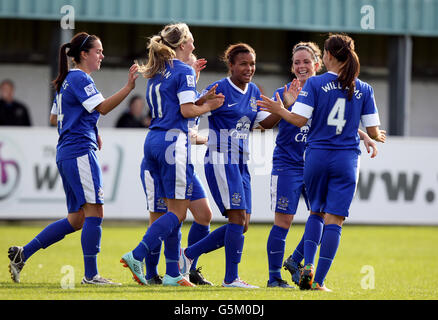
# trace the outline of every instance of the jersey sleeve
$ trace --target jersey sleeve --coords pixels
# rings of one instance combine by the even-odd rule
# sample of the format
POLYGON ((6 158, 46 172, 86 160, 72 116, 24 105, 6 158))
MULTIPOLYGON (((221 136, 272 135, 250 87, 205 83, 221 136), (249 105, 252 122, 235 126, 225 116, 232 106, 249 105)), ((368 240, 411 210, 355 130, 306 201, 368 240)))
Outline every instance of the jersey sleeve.
POLYGON ((177 94, 179 101, 180 105, 188 103, 195 103, 198 99, 198 94, 196 88, 196 76, 193 68, 184 68, 182 72, 179 74, 177 94))
POLYGON ((53 115, 57 115, 58 111, 57 106, 56 95, 53 101, 51 110, 50 114, 53 115))
POLYGON ((362 126, 367 127, 380 126, 380 121, 375 99, 374 92, 371 86, 367 86, 367 91, 365 95, 364 96, 365 99, 361 117, 362 126))
POLYGON ((258 124, 264 120, 272 114, 266 111, 258 111, 257 114, 255 121, 255 124, 258 124))
POLYGON ((300 92, 298 97, 292 109, 292 112, 302 116, 308 119, 311 119, 315 105, 315 92, 313 82, 311 77, 306 82, 303 88, 300 92))
POLYGON ((71 84, 75 95, 79 101, 88 112, 91 113, 93 112, 95 108, 105 100, 101 93, 97 89, 94 82, 91 77, 87 76, 82 73, 78 73, 78 74, 73 80, 71 84))

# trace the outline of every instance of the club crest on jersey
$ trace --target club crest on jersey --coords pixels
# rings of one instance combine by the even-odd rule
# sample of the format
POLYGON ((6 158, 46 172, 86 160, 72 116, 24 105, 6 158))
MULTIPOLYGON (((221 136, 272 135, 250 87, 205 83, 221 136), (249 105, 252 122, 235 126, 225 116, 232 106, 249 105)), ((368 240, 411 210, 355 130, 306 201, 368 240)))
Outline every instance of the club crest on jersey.
POLYGON ((187 189, 187 196, 190 197, 192 196, 193 192, 193 183, 189 184, 189 185, 187 189))
POLYGON ((91 96, 95 94, 96 94, 96 90, 93 84, 89 84, 88 86, 84 87, 84 90, 89 98, 91 96))
POLYGON ((165 202, 163 198, 161 197, 156 200, 156 206, 155 210, 166 210, 167 212, 167 207, 165 202))
POLYGON ((102 188, 100 187, 98 190, 98 198, 100 201, 104 201, 104 192, 102 188))
POLYGON ((250 119, 248 117, 244 116, 238 122, 237 121, 236 128, 231 130, 229 135, 233 138, 238 139, 248 139, 251 123, 250 119))
POLYGON ((242 198, 240 193, 234 193, 232 196, 232 204, 235 206, 239 206, 241 203, 241 198, 242 198))
POLYGON ((278 209, 283 210, 287 210, 287 209, 289 205, 289 201, 287 197, 286 197, 283 196, 278 199, 277 204, 278 209))
POLYGON ((195 78, 193 75, 186 75, 187 82, 187 86, 190 87, 194 87, 192 88, 196 87, 196 83, 195 78))
POLYGON ((257 99, 255 97, 251 97, 250 101, 250 105, 253 112, 257 112, 257 99))

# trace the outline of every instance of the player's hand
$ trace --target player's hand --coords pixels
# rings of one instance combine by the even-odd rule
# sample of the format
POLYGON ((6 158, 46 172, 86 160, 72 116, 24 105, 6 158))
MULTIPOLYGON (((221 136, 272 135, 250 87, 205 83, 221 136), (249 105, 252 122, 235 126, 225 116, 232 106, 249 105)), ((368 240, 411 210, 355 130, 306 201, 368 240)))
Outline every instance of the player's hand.
POLYGON ((379 133, 375 139, 375 141, 383 143, 385 143, 386 139, 386 130, 379 130, 379 133))
POLYGON ((204 69, 206 68, 207 60, 202 58, 197 60, 196 60, 192 66, 195 71, 196 77, 196 82, 198 82, 200 77, 200 72, 204 69))
POLYGON ((225 97, 222 93, 218 94, 217 95, 216 90, 218 86, 218 84, 216 84, 204 95, 201 98, 203 102, 204 103, 208 106, 210 111, 216 110, 217 109, 223 105, 225 97))
POLYGON ((209 110, 212 111, 217 109, 223 105, 224 103, 225 97, 221 92, 220 94, 216 94, 212 97, 209 98, 206 102, 206 103, 209 107, 209 110))
POLYGON ((210 99, 214 99, 216 95, 216 90, 218 86, 218 84, 215 84, 209 91, 202 95, 201 100, 202 98, 203 102, 207 102, 210 99))
POLYGON ((263 100, 257 100, 257 105, 260 106, 261 111, 266 111, 275 114, 279 114, 284 107, 283 103, 278 92, 276 94, 276 101, 273 100, 266 96, 262 95, 261 94, 261 99, 263 100))
POLYGON ((103 145, 103 143, 102 139, 100 135, 97 135, 97 138, 98 150, 101 150, 103 145))
POLYGON ((129 72, 128 81, 127 85, 130 90, 132 90, 134 89, 136 84, 135 83, 137 79, 139 76, 139 74, 137 74, 138 70, 138 64, 135 63, 130 67, 129 72))
POLYGON ((291 83, 288 89, 286 84, 284 90, 283 99, 285 109, 286 108, 288 108, 295 103, 301 90, 300 84, 299 80, 295 79, 291 82, 291 83))
POLYGON ((369 155, 370 153, 372 148, 371 158, 375 158, 377 155, 378 154, 378 150, 376 142, 373 140, 367 135, 365 135, 363 141, 365 147, 369 155))
POLYGON ((197 60, 196 60, 194 64, 193 63, 193 67, 197 75, 204 69, 206 68, 207 60, 202 58, 197 60))

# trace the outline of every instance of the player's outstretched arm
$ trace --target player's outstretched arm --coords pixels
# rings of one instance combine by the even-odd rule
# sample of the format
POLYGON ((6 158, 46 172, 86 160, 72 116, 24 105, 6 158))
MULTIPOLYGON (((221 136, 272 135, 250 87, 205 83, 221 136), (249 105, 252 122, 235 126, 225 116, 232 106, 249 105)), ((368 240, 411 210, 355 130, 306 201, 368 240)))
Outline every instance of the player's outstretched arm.
POLYGON ((279 115, 283 119, 288 122, 298 127, 301 127, 307 124, 308 119, 307 118, 289 111, 285 109, 282 101, 278 92, 276 94, 276 102, 268 97, 261 95, 262 100, 258 100, 257 103, 261 108, 261 110, 270 112, 271 113, 279 115))
POLYGON ((110 97, 106 99, 100 104, 96 108, 97 111, 103 115, 105 115, 112 111, 116 107, 124 100, 135 87, 135 80, 139 77, 138 70, 138 65, 134 64, 129 70, 128 82, 123 88, 116 93, 110 97))
POLYGON ((216 91, 217 85, 215 85, 202 97, 195 104, 191 103, 187 103, 180 106, 181 113, 184 118, 194 118, 211 111, 215 110, 223 105, 225 97, 222 93, 217 94, 216 91))
POLYGON ((296 79, 294 79, 291 83, 288 89, 286 84, 284 90, 283 98, 283 102, 286 108, 288 108, 295 103, 302 88, 300 86, 300 82, 296 79))
POLYGON ((373 127, 368 127, 366 128, 368 136, 370 137, 375 140, 375 141, 384 143, 386 140, 386 131, 384 130, 379 129, 379 127, 377 126, 371 126, 373 127))

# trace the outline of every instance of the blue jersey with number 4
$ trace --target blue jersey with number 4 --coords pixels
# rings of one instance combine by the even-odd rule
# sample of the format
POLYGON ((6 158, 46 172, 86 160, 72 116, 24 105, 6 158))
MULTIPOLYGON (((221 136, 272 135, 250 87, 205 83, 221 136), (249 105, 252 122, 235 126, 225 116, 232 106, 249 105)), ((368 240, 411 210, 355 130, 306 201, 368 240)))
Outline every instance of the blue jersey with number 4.
POLYGON ((57 115, 59 138, 57 148, 57 161, 76 158, 88 153, 91 150, 97 150, 97 137, 98 133, 97 124, 100 114, 95 108, 105 100, 102 95, 97 89, 93 80, 90 76, 81 70, 77 69, 71 69, 66 77, 58 93, 55 98, 52 109, 52 113, 57 115))
POLYGON ((355 83, 356 87, 352 99, 348 101, 348 95, 346 90, 342 90, 337 74, 332 72, 328 72, 322 75, 309 78, 302 89, 296 102, 293 107, 292 112, 303 116, 311 120, 311 125, 309 133, 307 137, 307 146, 311 148, 334 149, 356 149, 360 151, 359 146, 360 139, 358 133, 360 121, 364 127, 379 126, 380 122, 372 88, 369 84, 357 79, 355 83))

